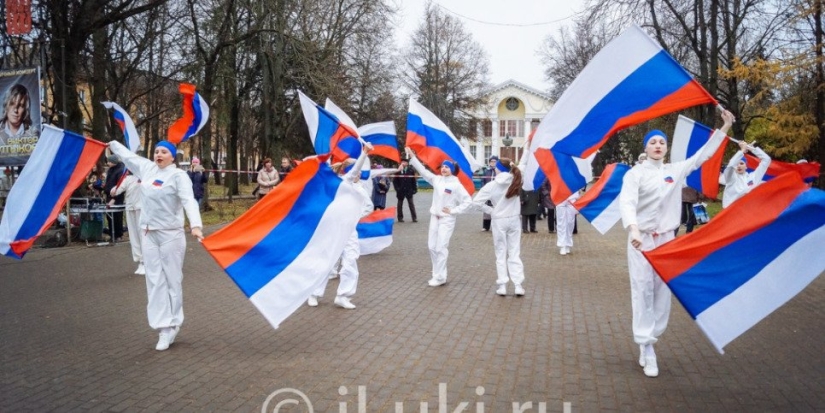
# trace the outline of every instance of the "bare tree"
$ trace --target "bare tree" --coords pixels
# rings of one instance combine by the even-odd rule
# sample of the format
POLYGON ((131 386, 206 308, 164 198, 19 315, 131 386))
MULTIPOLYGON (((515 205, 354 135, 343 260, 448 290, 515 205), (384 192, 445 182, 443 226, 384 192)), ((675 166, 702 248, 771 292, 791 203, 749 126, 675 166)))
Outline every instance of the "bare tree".
POLYGON ((445 13, 428 1, 421 25, 413 34, 404 58, 408 70, 403 73, 402 80, 412 93, 418 95, 418 100, 449 126, 453 133, 459 136, 472 136, 476 134, 470 130, 472 119, 469 114, 477 107, 485 103, 482 96, 484 90, 488 84, 488 59, 483 49, 464 28, 461 22, 445 13))

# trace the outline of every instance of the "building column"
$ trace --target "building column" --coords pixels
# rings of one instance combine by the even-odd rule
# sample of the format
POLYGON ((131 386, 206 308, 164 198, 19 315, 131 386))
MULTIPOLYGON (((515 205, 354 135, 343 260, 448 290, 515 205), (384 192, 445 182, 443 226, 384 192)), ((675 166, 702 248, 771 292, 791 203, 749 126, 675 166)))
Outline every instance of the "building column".
MULTIPOLYGON (((496 118, 491 118, 492 124, 491 155, 499 156, 499 120, 496 118)), ((484 163, 486 164, 486 158, 484 163)))

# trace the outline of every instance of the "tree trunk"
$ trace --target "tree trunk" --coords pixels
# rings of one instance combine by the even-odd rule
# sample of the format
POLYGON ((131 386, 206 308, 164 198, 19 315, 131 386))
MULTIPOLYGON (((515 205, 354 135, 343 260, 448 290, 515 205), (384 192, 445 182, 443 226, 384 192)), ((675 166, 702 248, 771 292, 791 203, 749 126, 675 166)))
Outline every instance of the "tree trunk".
MULTIPOLYGON (((822 0, 814 0, 815 43, 816 65, 816 84, 815 119, 819 133, 818 141, 815 146, 817 159, 820 164, 825 164, 825 71, 823 68, 823 38, 822 15, 822 0)), ((821 170, 818 182, 818 187, 825 189, 825 174, 821 170)))

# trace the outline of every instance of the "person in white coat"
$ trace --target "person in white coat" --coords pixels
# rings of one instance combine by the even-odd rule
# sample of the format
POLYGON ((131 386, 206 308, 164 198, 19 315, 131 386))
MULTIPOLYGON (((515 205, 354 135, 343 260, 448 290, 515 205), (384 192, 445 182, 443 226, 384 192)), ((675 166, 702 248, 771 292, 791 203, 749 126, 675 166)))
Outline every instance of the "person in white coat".
POLYGON ((681 190, 687 176, 713 155, 724 140, 726 134, 735 119, 729 111, 723 111, 722 116, 724 124, 720 130, 715 131, 707 143, 691 157, 681 162, 663 163, 667 150, 667 136, 657 129, 647 134, 643 142, 647 160, 634 166, 624 177, 619 200, 623 225, 628 231, 628 264, 630 279, 632 314, 632 329, 635 341, 640 347, 639 363, 644 369, 644 374, 649 377, 658 377, 658 365, 653 346, 667 327, 671 304, 671 295, 668 288, 642 254, 668 242, 675 238, 674 231, 680 224, 681 200, 681 190))
POLYGON ((525 291, 522 285, 525 279, 523 264, 520 258, 521 220, 521 208, 519 192, 523 181, 520 169, 508 158, 496 159, 496 171, 495 178, 480 189, 473 199, 473 206, 487 214, 491 217, 491 227, 496 260, 497 284, 496 294, 500 296, 507 296, 507 284, 510 280, 514 285, 514 294, 518 297, 525 296, 525 291))
POLYGON ((577 212, 577 210, 573 207, 573 203, 580 197, 580 193, 576 191, 564 201, 556 206, 556 220, 557 246, 560 250, 560 255, 568 255, 571 251, 573 244, 573 234, 577 212))
POLYGON ((184 320, 182 293, 182 269, 186 246, 184 227, 184 210, 189 221, 192 235, 199 240, 203 239, 201 219, 198 204, 194 197, 191 180, 183 170, 178 169, 174 163, 176 152, 175 146, 167 141, 160 141, 154 149, 154 162, 136 155, 120 143, 113 141, 108 144, 113 153, 120 157, 129 170, 141 180, 142 209, 139 224, 140 229, 143 233, 142 252, 145 267, 148 298, 147 314, 150 327, 160 331, 156 350, 165 351, 174 341, 184 320))
MULTIPOLYGON (((359 275, 357 260, 360 255, 360 246, 357 229, 354 229, 349 238, 342 253, 340 260, 341 265, 339 273, 340 279, 334 304, 345 309, 356 309, 355 305, 351 302, 351 298, 356 292, 359 275)), ((354 161, 352 159, 332 165, 332 169, 337 173, 342 174, 342 179, 354 187, 362 197, 362 208, 359 216, 363 217, 373 212, 371 197, 365 188, 360 178, 361 174, 361 169, 367 158, 367 151, 372 149, 372 144, 366 143, 365 147, 358 159, 354 161)), ((326 277, 307 300, 307 304, 312 307, 318 306, 318 299, 322 297, 326 288, 328 281, 331 277, 326 277)))
POLYGON ((407 146, 406 151, 411 164, 423 179, 433 186, 433 198, 430 210, 431 217, 429 227, 428 244, 432 265, 432 276, 427 285, 435 287, 447 284, 447 263, 449 242, 455 227, 456 215, 463 213, 472 205, 472 199, 457 177, 458 166, 455 162, 448 160, 444 161, 440 167, 440 176, 430 172, 417 158, 412 150, 407 146))
POLYGON ((143 236, 139 226, 141 210, 141 196, 140 181, 132 172, 127 171, 125 176, 120 184, 113 188, 111 192, 112 197, 119 195, 125 192, 125 204, 126 220, 133 261, 139 264, 135 274, 142 275, 146 275, 141 248, 143 236))
POLYGON ((729 162, 724 171, 725 188, 722 201, 722 207, 726 208, 735 201, 749 192, 761 183, 768 168, 771 162, 771 158, 762 149, 748 145, 744 140, 739 142, 740 150, 736 152, 729 162), (756 169, 751 173, 747 172, 746 158, 743 155, 749 151, 758 157, 760 161, 756 169))

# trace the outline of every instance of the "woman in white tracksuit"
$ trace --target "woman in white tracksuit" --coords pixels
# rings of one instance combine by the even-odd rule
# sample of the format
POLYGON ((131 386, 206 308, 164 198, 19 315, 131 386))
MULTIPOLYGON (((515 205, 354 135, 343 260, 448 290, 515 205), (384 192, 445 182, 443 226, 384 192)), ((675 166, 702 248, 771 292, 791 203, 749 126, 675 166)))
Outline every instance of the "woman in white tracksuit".
MULTIPOLYGON (((357 230, 354 229, 347 242, 340 258, 341 266, 339 274, 340 279, 334 304, 345 309, 354 309, 357 307, 349 300, 356 292, 359 274, 357 263, 360 253, 360 247, 357 230)), ((360 178, 361 169, 367 158, 367 151, 372 149, 372 145, 366 142, 366 146, 359 157, 353 165, 351 161, 334 164, 331 169, 339 173, 343 173, 342 179, 354 186, 362 197, 362 204, 361 217, 368 215, 373 211, 373 205, 370 196, 364 187, 360 178)), ((318 305, 318 298, 322 297, 330 277, 326 277, 323 282, 312 294, 307 301, 308 306, 314 307, 318 305)))
POLYGON ((142 275, 146 274, 141 250, 142 238, 142 233, 139 226, 141 210, 141 196, 140 181, 132 172, 127 172, 125 177, 119 185, 112 189, 112 197, 125 193, 125 205, 126 219, 133 261, 139 264, 135 274, 142 275))
POLYGON ((136 155, 119 143, 114 141, 108 144, 113 153, 120 157, 129 170, 141 180, 142 211, 139 223, 140 230, 143 234, 142 253, 145 267, 148 298, 147 311, 149 326, 160 331, 156 350, 166 350, 174 341, 184 320, 182 305, 182 269, 186 245, 184 229, 184 210, 189 221, 192 235, 202 241, 203 236, 198 204, 193 195, 192 183, 186 173, 175 166, 176 147, 168 141, 159 141, 154 152, 154 162, 136 155))
POLYGON ((628 231, 628 263, 630 279, 632 312, 632 328, 635 342, 641 346, 639 362, 648 377, 657 377, 658 365, 653 346, 667 327, 671 303, 671 294, 666 284, 662 281, 642 254, 674 239, 674 230, 680 225, 681 201, 681 190, 687 176, 713 155, 724 140, 726 134, 735 119, 729 111, 724 111, 722 115, 724 126, 714 133, 706 144, 690 158, 684 161, 666 164, 664 158, 667 152, 667 139, 664 133, 654 130, 645 136, 644 147, 648 160, 634 166, 624 177, 619 201, 623 225, 628 231))
POLYGON ((565 255, 569 254, 573 245, 573 234, 577 212, 572 204, 581 196, 577 190, 564 201, 556 206, 556 223, 557 245, 560 249, 560 254, 565 255))
POLYGON ((514 285, 514 294, 519 297, 526 293, 522 285, 525 278, 523 264, 520 258, 520 240, 522 231, 520 210, 521 210, 519 191, 522 185, 522 175, 520 169, 509 158, 502 158, 495 163, 497 174, 493 180, 483 186, 473 199, 473 206, 490 215, 494 249, 496 258, 497 284, 496 294, 500 296, 507 296, 507 282, 512 281, 514 285), (492 205, 487 206, 488 200, 492 205))
POLYGON ((455 225, 456 215, 465 212, 472 204, 472 199, 457 177, 458 165, 454 162, 448 160, 443 162, 440 168, 440 175, 436 175, 428 170, 417 158, 411 148, 405 148, 411 165, 415 168, 422 178, 433 186, 433 199, 430 211, 431 217, 429 227, 428 246, 432 263, 432 277, 427 284, 434 287, 446 284, 447 280, 447 259, 449 254, 448 247, 455 225))
POLYGON ((725 188, 722 201, 722 207, 726 208, 735 201, 743 196, 760 184, 771 162, 771 158, 762 149, 748 145, 744 140, 739 142, 740 150, 735 153, 724 170, 725 188), (753 173, 748 173, 744 155, 746 151, 750 151, 760 159, 759 164, 753 173))

